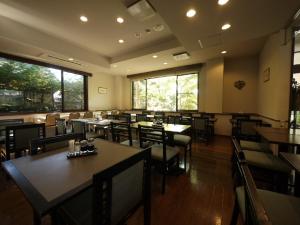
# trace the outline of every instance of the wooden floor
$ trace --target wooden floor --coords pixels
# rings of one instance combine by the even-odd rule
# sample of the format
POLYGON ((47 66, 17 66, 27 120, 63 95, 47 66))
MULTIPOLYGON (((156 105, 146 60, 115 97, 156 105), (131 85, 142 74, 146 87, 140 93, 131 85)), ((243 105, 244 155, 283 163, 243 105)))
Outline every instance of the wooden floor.
MULTIPOLYGON (((177 176, 167 176, 167 186, 165 195, 160 194, 161 177, 154 172, 152 186, 152 225, 229 225, 232 211, 234 198, 232 185, 230 159, 232 152, 230 137, 216 136, 208 145, 201 143, 193 142, 193 154, 188 167, 189 169, 187 173, 177 176)), ((1 171, 0 182, 0 225, 32 225, 32 212, 29 204, 15 185, 11 182, 6 181, 1 171)), ((138 225, 142 224, 143 218, 142 207, 128 220, 128 225, 138 225)), ((43 224, 50 225, 50 219, 47 217, 43 219, 43 224)))

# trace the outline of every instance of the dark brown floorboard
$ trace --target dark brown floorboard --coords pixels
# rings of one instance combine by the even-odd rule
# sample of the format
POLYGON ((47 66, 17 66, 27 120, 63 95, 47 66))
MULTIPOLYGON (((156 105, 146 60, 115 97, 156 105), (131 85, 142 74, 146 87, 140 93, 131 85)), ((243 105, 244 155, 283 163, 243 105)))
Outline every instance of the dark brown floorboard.
MULTIPOLYGON (((208 144, 193 142, 193 154, 191 160, 188 160, 188 172, 177 176, 173 175, 167 177, 167 185, 165 195, 161 195, 160 191, 161 183, 161 176, 154 171, 152 185, 152 225, 228 225, 230 222, 234 199, 232 184, 231 173, 230 159, 232 152, 230 137, 217 136, 208 144)), ((1 171, 0 182, 0 225, 32 225, 32 210, 24 197, 12 181, 7 181, 1 171)), ((142 207, 128 220, 128 225, 138 225, 142 224, 143 218, 142 207)), ((47 217, 43 219, 43 224, 50 224, 50 219, 47 217)))

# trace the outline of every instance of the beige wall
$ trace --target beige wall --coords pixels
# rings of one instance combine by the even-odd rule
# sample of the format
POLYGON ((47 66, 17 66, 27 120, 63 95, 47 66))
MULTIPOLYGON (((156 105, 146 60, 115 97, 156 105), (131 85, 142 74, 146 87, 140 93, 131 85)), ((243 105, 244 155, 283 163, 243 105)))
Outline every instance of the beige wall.
POLYGON ((288 120, 290 84, 291 62, 291 41, 286 42, 288 43, 283 43, 281 33, 277 33, 270 36, 261 52, 259 59, 259 77, 257 85, 258 87, 258 113, 264 116, 274 119, 284 121, 288 120), (264 83, 264 71, 270 67, 270 80, 264 83))
POLYGON ((107 74, 98 73, 94 73, 93 76, 88 78, 88 86, 89 106, 89 110, 102 110, 111 109, 115 107, 115 76, 114 76, 107 74), (99 94, 98 91, 98 87, 102 87, 107 88, 107 94, 99 94))
POLYGON ((223 112, 253 113, 257 113, 257 90, 258 68, 258 56, 252 56, 250 57, 245 57, 225 60, 224 67, 224 76, 223 99, 223 112), (246 85, 241 90, 234 87, 234 83, 240 80, 245 81, 246 85))
POLYGON ((116 109, 125 110, 130 110, 131 108, 131 84, 130 80, 126 77, 120 76, 116 76, 115 79, 114 83, 115 95, 115 103, 114 105, 116 109))
POLYGON ((204 110, 205 112, 214 113, 221 113, 222 111, 223 97, 223 82, 224 66, 224 62, 223 58, 219 58, 208 61, 205 65, 205 68, 203 68, 205 71, 205 93, 204 110))

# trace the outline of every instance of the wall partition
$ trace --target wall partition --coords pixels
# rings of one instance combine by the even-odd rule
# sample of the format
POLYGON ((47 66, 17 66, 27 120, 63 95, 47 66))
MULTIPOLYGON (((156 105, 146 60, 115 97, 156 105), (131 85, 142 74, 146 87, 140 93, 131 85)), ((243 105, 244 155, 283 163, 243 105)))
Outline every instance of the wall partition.
POLYGON ((12 56, 8 56, 1 54, 0 57, 0 114, 15 113, 31 113, 52 112, 56 111, 60 112, 69 111, 78 111, 87 110, 87 75, 86 73, 56 66, 44 63, 12 56))

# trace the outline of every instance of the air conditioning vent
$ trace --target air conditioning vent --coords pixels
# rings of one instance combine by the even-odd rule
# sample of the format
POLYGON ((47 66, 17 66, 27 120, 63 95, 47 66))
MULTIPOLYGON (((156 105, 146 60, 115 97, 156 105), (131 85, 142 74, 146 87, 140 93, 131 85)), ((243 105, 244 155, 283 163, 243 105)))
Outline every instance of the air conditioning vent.
POLYGON ((190 56, 188 52, 183 52, 179 53, 173 54, 173 58, 177 61, 179 61, 186 60, 190 58, 190 56))
POLYGON ((66 63, 75 65, 80 66, 84 66, 80 63, 75 61, 71 61, 63 58, 51 55, 49 55, 45 53, 42 53, 38 55, 38 57, 46 59, 47 58, 49 58, 56 61, 60 61, 66 63))
POLYGON ((148 19, 154 16, 156 12, 155 11, 151 5, 145 0, 141 0, 139 1, 138 1, 133 4, 128 6, 127 9, 130 15, 131 15, 141 21, 147 20, 148 19))

